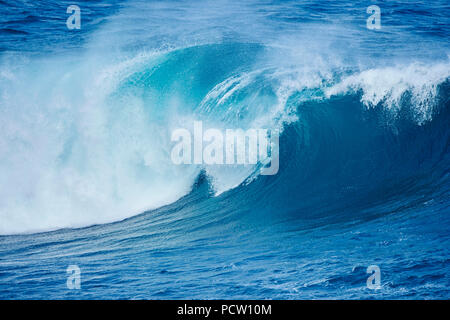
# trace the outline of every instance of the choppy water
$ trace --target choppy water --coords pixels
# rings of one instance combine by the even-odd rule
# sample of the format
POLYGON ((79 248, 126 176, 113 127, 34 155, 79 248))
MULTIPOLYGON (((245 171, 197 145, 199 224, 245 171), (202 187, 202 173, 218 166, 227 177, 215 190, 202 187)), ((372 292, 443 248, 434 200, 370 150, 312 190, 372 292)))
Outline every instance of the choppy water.
POLYGON ((450 82, 450 9, 447 1, 161 1, 77 1, 81 9, 81 30, 66 29, 68 1, 0 1, 0 299, 143 299, 217 299, 305 299, 328 298, 376 299, 449 298, 450 192, 450 82), (258 176, 258 166, 235 167, 174 165, 170 158, 172 129, 189 125, 194 119, 215 128, 267 128, 280 130, 280 170, 275 176, 258 176), (366 29, 367 6, 375 4, 381 8, 381 30, 366 29), (81 290, 69 290, 66 285, 68 265, 77 265, 81 270, 81 290), (367 266, 378 265, 381 271, 381 289, 366 288, 367 266))

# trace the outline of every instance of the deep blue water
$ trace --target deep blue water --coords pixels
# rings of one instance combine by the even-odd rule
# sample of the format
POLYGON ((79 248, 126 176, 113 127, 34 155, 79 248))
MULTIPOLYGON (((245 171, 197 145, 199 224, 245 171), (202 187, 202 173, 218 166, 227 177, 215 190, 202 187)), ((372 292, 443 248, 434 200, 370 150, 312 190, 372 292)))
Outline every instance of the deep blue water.
POLYGON ((54 1, 0 0, 0 299, 450 299, 450 25, 449 1, 141 1, 54 1), (216 128, 251 128, 256 125, 280 130, 280 171, 274 176, 258 176, 258 166, 235 167, 174 165, 170 159, 172 129, 190 125, 194 119, 216 128), (66 29, 66 8, 73 3, 81 8, 81 30, 66 29), (381 30, 368 30, 366 25, 368 5, 378 5, 381 10, 381 30), (66 286, 68 265, 77 265, 81 271, 81 290, 71 290, 66 286), (367 288, 368 266, 377 265, 381 273, 381 289, 367 288))

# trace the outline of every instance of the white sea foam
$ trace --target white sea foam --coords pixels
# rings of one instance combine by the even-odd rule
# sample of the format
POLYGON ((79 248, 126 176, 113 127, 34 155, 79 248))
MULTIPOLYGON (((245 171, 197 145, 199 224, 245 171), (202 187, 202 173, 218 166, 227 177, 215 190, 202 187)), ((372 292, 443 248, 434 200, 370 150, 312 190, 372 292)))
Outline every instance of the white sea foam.
POLYGON ((407 94, 411 97, 409 102, 414 111, 414 116, 419 124, 431 119, 436 102, 438 84, 441 84, 450 77, 450 62, 432 64, 414 63, 404 66, 377 68, 369 69, 346 77, 341 81, 329 88, 325 92, 327 97, 343 94, 362 92, 361 101, 369 108, 381 105, 390 110, 397 111, 402 107, 402 100, 407 94))

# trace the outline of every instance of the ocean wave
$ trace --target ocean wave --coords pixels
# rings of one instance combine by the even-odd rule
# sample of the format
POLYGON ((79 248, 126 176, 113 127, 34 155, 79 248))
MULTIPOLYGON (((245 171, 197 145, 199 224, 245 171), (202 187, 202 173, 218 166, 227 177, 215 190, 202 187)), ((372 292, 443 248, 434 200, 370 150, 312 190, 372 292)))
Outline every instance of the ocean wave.
MULTIPOLYGON (((331 100, 336 95, 358 96, 361 89, 361 104, 368 106, 382 105, 387 109, 397 110, 406 95, 419 125, 431 120, 439 86, 448 78, 450 71, 448 62, 429 65, 413 64, 406 66, 364 70, 350 74, 327 70, 318 70, 300 65, 276 67, 276 61, 267 60, 267 51, 273 49, 254 44, 231 43, 190 47, 168 51, 142 52, 117 62, 117 58, 99 63, 100 56, 76 62, 59 59, 24 62, 23 66, 2 64, 0 75, 2 101, 0 105, 2 110, 0 148, 4 156, 0 164, 2 180, 0 208, 2 234, 40 231, 117 221, 175 201, 190 191, 198 175, 204 170, 210 178, 217 196, 255 178, 256 166, 231 167, 221 166, 174 166, 170 160, 170 131, 198 119, 215 128, 247 128, 257 127, 281 130, 293 123, 303 123, 302 106, 331 100), (40 74, 46 74, 45 81, 32 81, 40 74)), ((294 151, 296 142, 290 140, 284 148, 294 151)))

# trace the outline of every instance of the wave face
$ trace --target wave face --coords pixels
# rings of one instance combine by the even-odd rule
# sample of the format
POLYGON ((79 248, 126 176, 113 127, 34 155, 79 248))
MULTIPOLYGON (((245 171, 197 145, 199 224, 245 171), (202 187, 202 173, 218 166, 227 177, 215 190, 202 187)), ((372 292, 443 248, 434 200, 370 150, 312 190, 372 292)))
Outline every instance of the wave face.
POLYGON ((42 1, 38 7, 21 2, 1 3, 4 28, 0 30, 0 235, 0 298, 155 298, 289 298, 449 298, 450 110, 450 69, 449 26, 450 12, 445 2, 381 4, 382 30, 376 31, 365 28, 369 3, 272 1, 219 1, 153 1, 81 2, 82 28, 76 32, 65 29, 66 8, 53 1, 42 1), (280 170, 275 176, 260 176, 258 165, 234 166, 174 165, 170 159, 172 130, 200 120, 210 128, 267 128, 280 131, 280 170), (82 290, 66 289, 66 266, 77 265, 82 269, 82 290), (367 266, 379 265, 382 276, 380 290, 366 288, 367 266))

